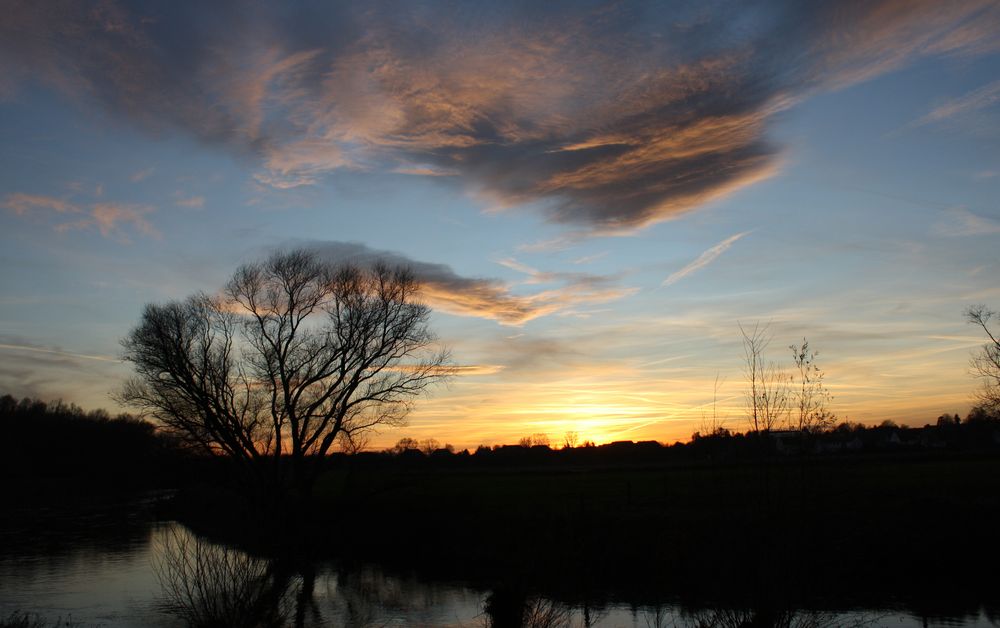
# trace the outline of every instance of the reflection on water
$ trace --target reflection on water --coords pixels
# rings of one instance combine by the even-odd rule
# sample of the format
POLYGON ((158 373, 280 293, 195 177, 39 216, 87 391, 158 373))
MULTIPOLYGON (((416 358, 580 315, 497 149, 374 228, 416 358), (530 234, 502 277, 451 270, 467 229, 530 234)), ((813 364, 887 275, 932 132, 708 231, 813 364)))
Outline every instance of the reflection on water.
POLYGON ((692 611, 669 606, 629 606, 625 604, 580 608, 503 589, 484 591, 461 585, 422 581, 414 577, 390 575, 373 566, 345 569, 329 563, 304 567, 261 558, 201 539, 177 523, 153 523, 130 514, 123 518, 112 509, 104 516, 54 527, 59 533, 42 534, 40 525, 5 530, 0 545, 0 624, 15 611, 35 613, 50 620, 70 618, 81 626, 285 626, 426 626, 485 627, 530 626, 534 628, 592 626, 643 628, 741 628, 745 627, 818 628, 829 626, 997 626, 986 615, 949 620, 923 620, 894 612, 799 612, 735 609, 692 611))
POLYGON ((292 582, 277 572, 273 564, 232 548, 203 541, 178 526, 172 526, 157 538, 153 551, 153 568, 161 587, 161 608, 192 626, 281 626, 288 622, 292 606, 289 596, 292 582))
POLYGON ((153 570, 161 586, 153 606, 191 626, 374 626, 397 625, 466 626, 479 625, 478 618, 482 612, 482 593, 463 587, 443 587, 410 578, 388 576, 373 566, 350 571, 338 570, 332 565, 318 568, 298 566, 251 556, 238 550, 201 539, 177 524, 161 529, 154 539, 152 552, 153 570))

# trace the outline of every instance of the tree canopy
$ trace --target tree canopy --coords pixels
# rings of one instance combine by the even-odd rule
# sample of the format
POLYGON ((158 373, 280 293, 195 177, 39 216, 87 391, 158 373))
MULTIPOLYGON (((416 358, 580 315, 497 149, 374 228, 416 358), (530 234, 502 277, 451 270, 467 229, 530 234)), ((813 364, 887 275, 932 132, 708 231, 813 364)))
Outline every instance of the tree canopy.
POLYGON ((265 260, 240 267, 219 295, 199 293, 180 301, 147 305, 137 326, 123 339, 124 357, 137 372, 120 393, 121 400, 150 414, 185 440, 216 454, 225 454, 249 465, 264 459, 299 461, 329 453, 339 439, 348 442, 379 426, 400 424, 415 398, 431 384, 452 373, 447 352, 438 348, 428 324, 430 309, 419 301, 419 285, 409 270, 377 264, 370 268, 325 263, 307 249, 273 254, 265 260))

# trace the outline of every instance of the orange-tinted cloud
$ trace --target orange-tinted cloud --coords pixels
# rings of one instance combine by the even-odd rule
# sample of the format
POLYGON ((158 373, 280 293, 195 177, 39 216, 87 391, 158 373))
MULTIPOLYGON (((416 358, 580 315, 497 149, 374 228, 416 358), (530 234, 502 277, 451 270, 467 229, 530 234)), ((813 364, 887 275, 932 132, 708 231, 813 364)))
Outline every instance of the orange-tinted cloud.
POLYGON ((78 219, 68 222, 59 222, 54 225, 55 230, 62 232, 95 228, 104 236, 128 243, 128 231, 134 231, 149 237, 159 237, 159 233, 146 216, 155 210, 149 205, 104 202, 81 205, 75 204, 63 199, 45 196, 16 193, 6 196, 0 205, 24 217, 39 211, 53 211, 59 214, 79 215, 78 219))
POLYGON ((445 265, 416 261, 396 253, 373 250, 361 244, 338 242, 313 242, 305 245, 330 263, 348 262, 363 266, 379 261, 409 268, 422 284, 422 296, 436 309, 452 314, 490 319, 505 325, 521 325, 537 318, 570 311, 579 306, 611 302, 632 295, 637 289, 618 285, 616 277, 579 274, 549 274, 547 281, 561 284, 556 287, 531 294, 517 294, 510 285, 495 279, 462 277, 445 265))
POLYGON ((984 54, 1000 50, 997 33, 1000 28, 1000 7, 992 0, 884 0, 880 2, 850 2, 832 3, 831 9, 818 16, 826 21, 818 30, 815 23, 806 27, 816 35, 810 47, 816 59, 813 69, 817 79, 840 85, 866 80, 899 67, 921 55, 935 54, 968 55, 984 54))
POLYGON ((152 167, 150 167, 145 169, 134 172, 130 177, 130 180, 135 183, 141 182, 147 178, 152 175, 155 169, 152 167))
POLYGON ((532 203, 551 221, 574 225, 580 234, 629 232, 676 216, 774 174, 781 148, 768 138, 775 117, 813 93, 872 78, 926 55, 976 55, 999 49, 1000 9, 993 0, 860 0, 737 2, 707 5, 701 2, 543 3, 390 3, 245 6, 234 2, 149 4, 124 0, 29 2, 8 3, 0 30, 0 70, 19 81, 35 80, 85 103, 96 103, 153 130, 171 126, 255 158, 260 183, 280 188, 315 184, 335 169, 359 168, 433 175, 444 174, 501 207, 532 203))
POLYGON ((84 227, 95 226, 103 236, 108 237, 114 236, 124 238, 123 225, 128 225, 141 234, 152 237, 159 237, 159 233, 144 216, 154 211, 152 207, 146 205, 111 203, 100 203, 92 206, 90 213, 90 217, 86 223, 82 223, 84 227))
MULTIPOLYGON (((487 364, 464 364, 460 365, 450 365, 442 367, 429 369, 430 372, 459 377, 474 376, 484 376, 497 374, 505 368, 501 365, 487 364)), ((405 372, 419 369, 428 370, 426 367, 416 367, 404 365, 391 366, 392 370, 405 372)), ((4 346, 0 344, 0 349, 4 346)))
POLYGON ((945 121, 957 117, 962 116, 997 105, 1000 101, 1000 79, 979 88, 960 97, 938 106, 913 124, 920 125, 945 121))
POLYGON ((3 206, 13 211, 18 215, 22 216, 30 213, 36 210, 52 210, 58 213, 80 213, 82 210, 73 204, 63 199, 39 195, 32 195, 21 193, 14 193, 6 196, 3 202, 3 206))
POLYGON ((204 207, 205 203, 205 198, 201 196, 194 196, 190 197, 180 197, 175 202, 177 206, 194 209, 200 209, 204 207))

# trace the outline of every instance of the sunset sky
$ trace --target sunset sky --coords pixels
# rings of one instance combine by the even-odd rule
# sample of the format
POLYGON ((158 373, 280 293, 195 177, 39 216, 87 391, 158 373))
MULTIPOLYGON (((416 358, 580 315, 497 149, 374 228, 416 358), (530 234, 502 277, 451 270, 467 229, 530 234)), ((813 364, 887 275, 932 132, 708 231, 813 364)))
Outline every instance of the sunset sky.
POLYGON ((961 312, 977 302, 1000 308, 1000 3, 983 1, 679 2, 152 2, 14 0, 3 4, 0 37, 0 391, 118 410, 109 396, 128 373, 118 345, 146 304, 219 289, 237 265, 275 250, 309 245, 339 259, 364 261, 382 257, 411 266, 425 283, 435 329, 461 368, 460 375, 418 402, 407 427, 383 432, 373 447, 410 435, 472 448, 545 432, 558 442, 569 429, 598 442, 626 439, 686 440, 712 410, 714 382, 719 378, 718 411, 733 429, 744 429, 739 322, 770 324, 769 358, 790 366, 788 345, 809 338, 843 420, 924 425, 942 413, 967 412, 976 383, 967 369, 970 353, 983 341, 961 312))

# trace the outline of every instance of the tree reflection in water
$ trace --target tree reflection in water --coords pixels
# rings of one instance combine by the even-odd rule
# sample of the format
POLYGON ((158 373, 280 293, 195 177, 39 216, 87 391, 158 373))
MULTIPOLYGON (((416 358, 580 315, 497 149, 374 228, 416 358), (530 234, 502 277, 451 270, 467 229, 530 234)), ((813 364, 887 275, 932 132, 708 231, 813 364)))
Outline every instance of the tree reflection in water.
MULTIPOLYGON (((322 576, 317 593, 315 568, 252 556, 240 550, 203 540, 181 526, 170 526, 156 536, 153 567, 161 588, 159 607, 194 628, 265 628, 337 625, 360 627, 384 625, 442 625, 442 607, 456 608, 446 592, 418 581, 393 577, 371 567, 322 576), (323 602, 323 613, 317 600, 317 594, 323 602)), ((782 609, 724 609, 685 611, 672 606, 633 608, 634 620, 651 628, 829 628, 836 626, 863 627, 879 623, 870 616, 782 609)), ((478 619, 461 621, 454 614, 446 624, 492 628, 585 628, 602 625, 608 610, 589 606, 575 607, 501 586, 485 597, 478 619)))
POLYGON ((483 623, 486 628, 572 628, 573 613, 571 608, 540 598, 527 599, 522 596, 514 595, 508 590, 501 588, 488 595, 484 604, 483 623))
POLYGON ((180 526, 174 524, 161 531, 154 542, 153 568, 160 585, 159 608, 195 628, 264 628, 340 625, 361 628, 399 624, 401 618, 416 618, 419 625, 437 625, 436 609, 454 602, 436 587, 388 576, 370 566, 343 572, 323 571, 318 578, 316 564, 254 557, 241 550, 204 540, 180 526))
POLYGON ((844 625, 836 617, 817 612, 797 612, 786 610, 773 611, 742 609, 727 609, 700 612, 693 615, 691 628, 833 628, 844 625))
POLYGON ((684 613, 679 617, 657 607, 650 615, 647 624, 650 628, 738 628, 861 628, 877 625, 880 618, 867 614, 854 617, 839 613, 806 610, 800 611, 785 609, 724 609, 706 610, 684 613))
POLYGON ((300 599, 301 579, 296 582, 278 572, 273 561, 253 557, 239 550, 201 540, 180 526, 172 526, 158 541, 154 554, 154 570, 161 586, 161 605, 164 611, 182 619, 187 625, 200 628, 230 626, 235 628, 250 627, 270 628, 287 625, 295 609, 295 597, 300 599))

